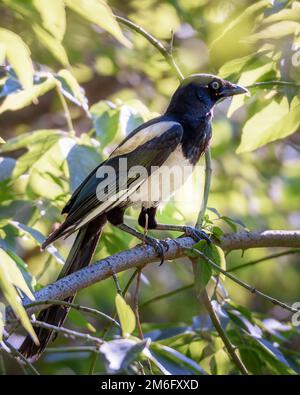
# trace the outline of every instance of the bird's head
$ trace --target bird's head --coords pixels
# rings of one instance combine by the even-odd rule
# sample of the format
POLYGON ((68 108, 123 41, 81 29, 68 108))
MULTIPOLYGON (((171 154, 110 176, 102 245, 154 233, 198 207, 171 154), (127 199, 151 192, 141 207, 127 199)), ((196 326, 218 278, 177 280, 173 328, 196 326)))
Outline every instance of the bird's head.
POLYGON ((247 89, 241 86, 232 83, 217 76, 210 74, 194 74, 184 79, 172 97, 168 110, 170 112, 181 112, 197 114, 199 116, 204 115, 212 109, 216 104, 224 99, 235 95, 248 93, 247 89))

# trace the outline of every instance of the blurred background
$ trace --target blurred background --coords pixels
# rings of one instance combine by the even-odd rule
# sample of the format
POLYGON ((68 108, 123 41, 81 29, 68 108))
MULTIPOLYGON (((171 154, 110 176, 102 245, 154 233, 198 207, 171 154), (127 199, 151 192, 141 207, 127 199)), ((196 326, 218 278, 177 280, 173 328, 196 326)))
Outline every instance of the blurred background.
MULTIPOLYGON (((62 97, 57 88, 43 86, 35 97, 18 98, 13 106, 3 88, 10 89, 9 94, 16 94, 16 90, 6 82, 17 77, 4 71, 0 76, 3 85, 0 100, 0 136, 7 142, 1 146, 3 158, 11 160, 9 174, 0 173, 0 235, 27 265, 37 288, 54 281, 61 267, 61 259, 40 250, 36 235, 32 235, 32 228, 45 236, 63 219, 59 213, 77 185, 134 127, 164 111, 179 81, 161 55, 144 37, 120 25, 124 36, 118 40, 95 20, 69 7, 66 11, 66 20, 52 17, 51 10, 44 16, 34 1, 2 0, 0 4, 0 27, 17 33, 30 49, 35 71, 35 86, 46 83, 52 74, 65 70, 56 78, 67 85, 62 97), (52 138, 44 139, 52 129, 52 138), (85 91, 78 91, 80 85, 85 91)), ((168 46, 173 42, 173 55, 184 76, 194 73, 212 73, 247 86, 263 81, 292 81, 292 86, 273 85, 250 87, 251 97, 222 102, 215 110, 212 145, 212 182, 205 225, 220 234, 241 230, 300 229, 299 195, 300 181, 299 84, 300 66, 291 60, 300 47, 300 5, 299 1, 197 0, 132 0, 128 1, 110 0, 109 5, 115 14, 126 17, 141 26, 168 46)), ((284 255, 239 269, 234 275, 270 295, 291 304, 300 300, 300 280, 299 249, 284 255)), ((171 296, 141 307, 140 316, 146 332, 154 328, 175 327, 192 324, 192 318, 200 314, 193 287, 171 296)), ((140 305, 152 298, 193 283, 192 269, 186 260, 163 264, 152 264, 145 268, 140 294, 140 305)), ((194 224, 201 204, 204 173, 204 158, 197 168, 197 176, 186 186, 194 199, 192 204, 173 200, 164 206, 158 216, 161 223, 194 224)), ((226 279, 225 284, 231 301, 263 316, 285 322, 289 320, 290 313, 261 299, 226 279)), ((86 354, 54 353, 50 351, 36 365, 42 372, 51 374, 86 373, 86 354)), ((80 304, 94 307, 108 314, 113 315, 116 289, 113 281, 109 279, 80 292, 76 300, 80 304)), ((138 244, 136 240, 107 226, 95 260, 138 244)), ((225 257, 228 269, 284 250, 259 248, 232 252, 225 257)), ((79 312, 71 311, 66 326, 87 328, 87 322, 79 312)), ((65 258, 72 242, 71 238, 56 245, 60 255, 65 258)), ((127 212, 126 220, 135 226, 138 212, 132 209, 127 212)), ((125 286, 132 273, 126 271, 119 276, 121 287, 125 286)), ((10 360, 6 360, 8 372, 19 372, 18 367, 10 360)), ((69 340, 60 337, 52 347, 67 345, 69 340)), ((105 323, 93 324, 101 334, 105 323)), ((127 300, 131 302, 134 286, 129 289, 127 300)), ((293 349, 298 350, 300 345, 296 337, 293 349)), ((3 56, 3 65, 10 63, 3 56)), ((20 69, 23 61, 19 56, 20 69)))

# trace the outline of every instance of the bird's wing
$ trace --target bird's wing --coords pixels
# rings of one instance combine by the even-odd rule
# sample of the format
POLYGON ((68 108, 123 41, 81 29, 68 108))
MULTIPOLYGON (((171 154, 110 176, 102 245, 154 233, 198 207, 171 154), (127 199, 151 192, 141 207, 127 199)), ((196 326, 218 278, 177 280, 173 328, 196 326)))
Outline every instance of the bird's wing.
POLYGON ((152 167, 163 165, 169 156, 176 148, 181 141, 183 130, 181 125, 177 122, 164 120, 161 116, 155 121, 138 128, 137 132, 135 131, 120 144, 107 160, 96 168, 77 189, 66 207, 68 211, 68 215, 65 221, 47 240, 45 246, 64 235, 69 235, 98 216, 125 202, 128 197, 146 180, 151 173, 152 167), (120 171, 120 164, 122 160, 127 160, 127 168, 128 170, 135 166, 142 166, 146 171, 141 175, 129 174, 126 169, 120 171), (107 166, 115 172, 115 178, 110 172, 106 173, 107 166))

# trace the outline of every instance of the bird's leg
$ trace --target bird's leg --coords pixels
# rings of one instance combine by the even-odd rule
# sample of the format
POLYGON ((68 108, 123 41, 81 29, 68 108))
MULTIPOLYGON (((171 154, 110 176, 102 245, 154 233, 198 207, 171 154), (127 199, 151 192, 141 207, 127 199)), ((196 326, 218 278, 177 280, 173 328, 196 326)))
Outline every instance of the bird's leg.
POLYGON ((127 233, 129 233, 143 242, 150 245, 154 247, 158 254, 161 259, 160 266, 164 262, 165 248, 167 251, 168 245, 166 242, 158 240, 143 233, 139 232, 133 228, 127 225, 123 221, 124 209, 117 208, 112 210, 107 214, 107 218, 110 223, 115 226, 127 233))
POLYGON ((177 231, 182 232, 187 236, 191 237, 197 240, 205 240, 209 243, 211 243, 211 241, 208 235, 203 231, 191 226, 170 225, 166 224, 157 224, 155 230, 177 231))
POLYGON ((157 239, 139 232, 127 225, 123 223, 116 226, 118 227, 118 228, 134 236, 147 244, 148 244, 154 247, 157 253, 161 259, 160 266, 164 261, 164 256, 165 254, 164 249, 168 247, 168 244, 162 240, 157 240, 157 239))
POLYGON ((148 209, 142 208, 138 221, 140 225, 145 228, 146 222, 148 229, 156 230, 169 231, 176 231, 183 232, 187 236, 191 237, 198 241, 203 239, 210 243, 211 241, 207 234, 203 231, 190 226, 173 225, 165 224, 161 224, 157 223, 155 217, 157 209, 156 206, 148 209))

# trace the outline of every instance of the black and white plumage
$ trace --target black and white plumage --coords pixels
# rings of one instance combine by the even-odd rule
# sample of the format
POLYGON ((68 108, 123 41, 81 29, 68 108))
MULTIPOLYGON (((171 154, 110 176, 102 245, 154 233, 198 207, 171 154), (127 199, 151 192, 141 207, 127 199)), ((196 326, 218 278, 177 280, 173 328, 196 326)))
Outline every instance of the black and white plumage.
MULTIPOLYGON (((140 238, 140 234, 123 223, 123 215, 127 207, 138 204, 142 207, 138 222, 142 226, 151 229, 160 228, 155 219, 156 209, 161 199, 160 192, 162 181, 157 184, 158 193, 154 200, 149 199, 146 186, 154 175, 153 168, 161 169, 164 165, 167 169, 176 166, 188 166, 193 167, 208 147, 211 137, 211 122, 215 104, 226 97, 247 92, 244 88, 209 74, 198 74, 186 78, 175 92, 165 114, 143 124, 130 133, 112 153, 109 158, 92 171, 76 190, 62 212, 68 216, 59 228, 48 237, 43 246, 44 248, 63 236, 68 236, 78 230, 76 239, 60 276, 65 276, 89 264, 92 258, 103 228, 107 220, 114 225, 140 238), (142 177, 138 178, 128 173, 119 171, 119 164, 121 159, 126 159, 128 170, 134 166, 142 166, 146 171, 142 177), (108 166, 114 169, 119 183, 116 189, 114 184, 104 177, 96 177, 104 166, 108 166), (102 190, 97 188, 102 180, 108 185, 102 190)), ((36 359, 45 348, 52 337, 52 332, 38 327, 37 334, 41 344, 37 347, 28 336, 19 350, 27 358, 36 359)), ((62 325, 67 313, 67 309, 57 306, 53 306, 40 313, 39 320, 45 321, 53 325, 62 325)), ((163 253, 162 244, 155 239, 146 236, 146 241, 153 245, 159 253, 163 253)), ((74 299, 70 296, 68 302, 74 299)))

